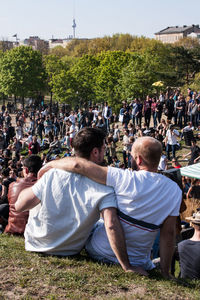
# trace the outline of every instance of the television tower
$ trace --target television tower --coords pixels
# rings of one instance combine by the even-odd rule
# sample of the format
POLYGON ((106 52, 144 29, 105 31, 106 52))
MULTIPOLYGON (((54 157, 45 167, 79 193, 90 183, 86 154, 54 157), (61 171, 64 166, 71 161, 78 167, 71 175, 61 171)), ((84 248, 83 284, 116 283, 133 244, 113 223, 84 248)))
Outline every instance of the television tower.
POLYGON ((75 34, 76 26, 75 17, 73 20, 73 26, 72 24, 73 32, 73 39, 75 39, 75 34))

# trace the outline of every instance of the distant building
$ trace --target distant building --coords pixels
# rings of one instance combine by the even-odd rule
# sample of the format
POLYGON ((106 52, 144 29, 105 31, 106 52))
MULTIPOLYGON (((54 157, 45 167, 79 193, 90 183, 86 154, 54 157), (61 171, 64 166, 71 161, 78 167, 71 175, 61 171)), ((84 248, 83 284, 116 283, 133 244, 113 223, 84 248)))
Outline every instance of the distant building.
POLYGON ((1 42, 0 40, 0 50, 2 50, 4 52, 13 48, 14 47, 14 43, 10 41, 6 40, 2 40, 1 42))
POLYGON ((20 45, 31 46, 34 50, 38 50, 42 52, 46 52, 48 51, 49 45, 48 41, 46 41, 42 39, 41 39, 37 36, 30 36, 30 37, 21 42, 20 41, 20 45))
POLYGON ((195 37, 199 38, 200 34, 200 30, 199 25, 193 25, 189 26, 185 25, 181 27, 177 26, 172 27, 168 27, 156 33, 155 32, 155 36, 156 40, 158 40, 164 43, 174 43, 181 39, 181 38, 190 37, 195 37))
POLYGON ((61 46, 64 48, 65 48, 67 44, 71 41, 72 41, 73 37, 71 35, 69 38, 65 39, 55 39, 53 38, 49 40, 49 49, 53 49, 54 47, 61 46))

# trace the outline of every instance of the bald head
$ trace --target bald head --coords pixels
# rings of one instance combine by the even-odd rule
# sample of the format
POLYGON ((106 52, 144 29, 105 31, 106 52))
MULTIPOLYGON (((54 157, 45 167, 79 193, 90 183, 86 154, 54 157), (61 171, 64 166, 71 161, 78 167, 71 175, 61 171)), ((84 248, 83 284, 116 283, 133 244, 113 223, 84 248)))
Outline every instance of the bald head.
POLYGON ((149 168, 149 170, 153 169, 157 170, 157 169, 160 159, 162 152, 162 146, 160 142, 154 138, 152 137, 141 137, 137 139, 133 145, 132 150, 132 154, 133 158, 135 158, 140 156, 142 158, 142 162, 143 166, 145 166, 148 171, 149 168))

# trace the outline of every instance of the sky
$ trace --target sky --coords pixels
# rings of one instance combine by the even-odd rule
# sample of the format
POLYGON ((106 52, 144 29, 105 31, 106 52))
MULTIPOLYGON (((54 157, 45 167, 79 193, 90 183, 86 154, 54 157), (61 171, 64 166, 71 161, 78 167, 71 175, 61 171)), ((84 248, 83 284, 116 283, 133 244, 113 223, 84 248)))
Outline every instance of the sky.
POLYGON ((200 24, 200 0, 119 0, 0 0, 0 39, 14 41, 13 35, 17 34, 19 39, 22 40, 31 36, 38 36, 43 39, 60 38, 65 38, 73 34, 72 23, 74 16, 77 24, 76 31, 76 38, 93 38, 98 37, 111 36, 116 33, 128 33, 132 35, 143 36, 153 38, 155 33, 169 26, 180 26, 185 25, 200 24))

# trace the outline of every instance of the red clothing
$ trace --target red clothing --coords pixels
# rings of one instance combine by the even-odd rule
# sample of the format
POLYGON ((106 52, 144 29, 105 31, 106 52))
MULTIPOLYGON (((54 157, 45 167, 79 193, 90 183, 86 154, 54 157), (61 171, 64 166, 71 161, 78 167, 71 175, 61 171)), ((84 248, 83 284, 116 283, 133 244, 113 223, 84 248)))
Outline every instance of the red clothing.
POLYGON ((181 168, 181 165, 176 165, 178 166, 174 166, 172 167, 178 169, 181 168))
POLYGON ((35 142, 30 142, 28 147, 29 151, 29 154, 38 154, 40 151, 40 146, 38 142, 33 143, 35 142))
POLYGON ((15 204, 17 200, 18 196, 23 189, 30 187, 37 181, 37 180, 38 179, 31 174, 29 176, 25 178, 19 179, 17 181, 10 184, 8 194, 9 212, 8 223, 5 229, 6 234, 7 233, 16 234, 23 234, 25 229, 26 224, 28 219, 29 213, 28 211, 24 212, 17 212, 15 209, 15 204))

